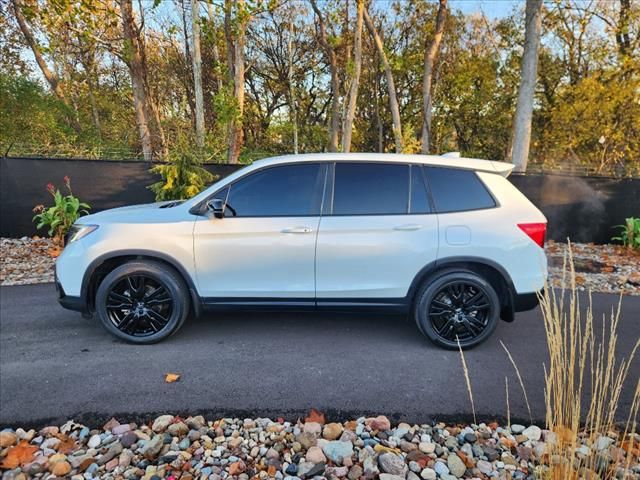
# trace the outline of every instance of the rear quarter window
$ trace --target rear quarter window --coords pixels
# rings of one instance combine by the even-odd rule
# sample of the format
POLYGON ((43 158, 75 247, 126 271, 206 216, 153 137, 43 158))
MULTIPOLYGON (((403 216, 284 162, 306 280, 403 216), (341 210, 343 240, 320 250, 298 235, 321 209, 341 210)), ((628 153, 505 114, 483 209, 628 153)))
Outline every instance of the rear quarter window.
POLYGON ((437 167, 425 167, 425 171, 437 213, 445 213, 493 208, 497 203, 474 171, 460 169, 437 167))

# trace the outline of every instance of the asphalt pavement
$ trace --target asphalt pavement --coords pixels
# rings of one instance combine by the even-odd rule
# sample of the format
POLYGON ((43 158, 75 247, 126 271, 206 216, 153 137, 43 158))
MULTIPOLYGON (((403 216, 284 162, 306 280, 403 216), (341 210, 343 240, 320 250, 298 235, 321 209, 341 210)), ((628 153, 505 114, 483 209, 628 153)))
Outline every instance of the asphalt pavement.
MULTIPOLYGON (((180 332, 162 343, 149 346, 131 346, 110 336, 95 319, 91 321, 58 306, 53 284, 0 288, 0 426, 38 426, 71 418, 96 426, 113 415, 120 419, 144 419, 160 413, 204 414, 211 416, 267 416, 293 419, 313 408, 325 411, 329 417, 339 419, 366 414, 386 414, 396 421, 470 420, 471 408, 458 352, 441 350, 420 335, 414 324, 403 316, 311 313, 234 313, 214 314, 188 321, 180 332), (163 378, 169 372, 181 374, 180 381, 168 385, 163 378)), ((488 420, 506 417, 505 376, 509 384, 511 420, 529 418, 517 376, 499 340, 509 348, 521 371, 535 419, 544 419, 544 382, 543 363, 548 359, 540 310, 518 314, 515 323, 500 322, 494 335, 487 342, 465 353, 478 420, 488 420)), ((627 358, 640 333, 640 297, 623 296, 619 338, 619 354, 627 358)), ((617 295, 593 294, 595 317, 600 319, 619 303, 617 295)), ((640 358, 631 366, 630 379, 622 393, 620 415, 628 411, 635 381, 640 375, 640 358)))

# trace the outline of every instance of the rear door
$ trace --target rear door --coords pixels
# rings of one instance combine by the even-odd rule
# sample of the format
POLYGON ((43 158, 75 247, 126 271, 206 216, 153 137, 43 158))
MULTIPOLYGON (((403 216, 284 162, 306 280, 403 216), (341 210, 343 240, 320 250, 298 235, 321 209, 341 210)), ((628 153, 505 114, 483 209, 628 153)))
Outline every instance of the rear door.
POLYGON ((352 302, 358 304, 392 302, 405 297, 412 281, 421 268, 438 257, 438 223, 429 201, 421 166, 396 163, 358 162, 336 162, 330 175, 328 198, 333 201, 326 202, 318 233, 316 260, 316 295, 319 306, 352 302))
POLYGON ((313 304, 315 293, 315 248, 327 165, 318 163, 300 163, 268 167, 248 174, 214 195, 225 202, 225 217, 219 220, 211 215, 197 219, 194 229, 194 251, 199 293, 210 303, 221 303, 275 301, 282 299, 297 300, 313 304))

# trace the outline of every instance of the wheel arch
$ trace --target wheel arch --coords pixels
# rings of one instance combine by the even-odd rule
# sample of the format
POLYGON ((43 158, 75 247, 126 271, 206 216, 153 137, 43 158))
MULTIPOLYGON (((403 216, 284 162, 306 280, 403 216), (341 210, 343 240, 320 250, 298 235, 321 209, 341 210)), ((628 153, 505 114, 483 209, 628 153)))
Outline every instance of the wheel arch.
POLYGON ((415 302, 418 291, 421 285, 431 277, 441 271, 453 268, 458 268, 471 271, 485 278, 492 286, 496 291, 501 302, 501 306, 500 319, 510 322, 513 321, 515 317, 514 301, 515 289, 512 279, 506 270, 499 264, 491 260, 482 257, 462 256, 449 257, 432 262, 422 268, 414 278, 409 289, 408 295, 411 306, 415 302))
POLYGON ((133 250, 128 249, 111 252, 100 256, 93 260, 84 273, 81 288, 81 297, 90 312, 95 311, 95 296, 99 285, 106 275, 114 269, 124 264, 134 260, 149 260, 163 264, 173 269, 183 280, 187 286, 189 295, 189 303, 194 315, 199 316, 201 312, 201 301, 196 289, 194 281, 188 273, 187 269, 178 261, 169 255, 155 251, 137 249, 133 250))

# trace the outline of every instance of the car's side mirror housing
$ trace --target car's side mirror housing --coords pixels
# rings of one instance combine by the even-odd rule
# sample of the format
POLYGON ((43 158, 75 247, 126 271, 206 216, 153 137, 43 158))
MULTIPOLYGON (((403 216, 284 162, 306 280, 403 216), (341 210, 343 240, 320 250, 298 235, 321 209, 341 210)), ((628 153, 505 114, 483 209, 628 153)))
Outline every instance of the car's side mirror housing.
POLYGON ((208 210, 211 211, 216 218, 224 218, 224 201, 220 199, 215 198, 208 201, 206 205, 208 210))

